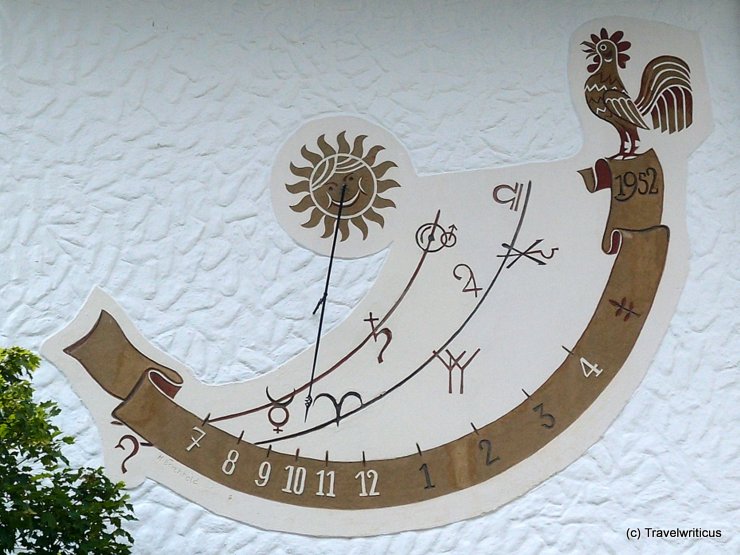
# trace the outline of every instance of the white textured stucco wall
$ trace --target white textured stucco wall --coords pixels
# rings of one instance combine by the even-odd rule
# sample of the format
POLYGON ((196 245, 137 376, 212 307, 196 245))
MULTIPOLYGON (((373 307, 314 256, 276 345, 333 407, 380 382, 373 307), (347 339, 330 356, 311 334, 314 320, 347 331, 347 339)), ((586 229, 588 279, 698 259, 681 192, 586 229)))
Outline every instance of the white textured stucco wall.
MULTIPOLYGON (((77 312, 93 285, 100 284, 124 307, 145 336, 190 367, 205 381, 224 382, 248 378, 290 358, 313 341, 315 322, 297 316, 296 299, 319 298, 326 263, 297 248, 274 222, 265 185, 279 143, 308 118, 339 112, 361 115, 391 130, 408 147, 418 173, 433 173, 562 158, 577 152, 581 138, 566 82, 567 45, 571 32, 587 20, 611 14, 644 17, 699 31, 703 42, 716 130, 690 160, 687 209, 691 249, 690 273, 677 313, 643 384, 601 441, 567 469, 519 499, 486 516, 433 530, 351 540, 319 539, 262 531, 209 513, 151 481, 131 493, 139 521, 130 526, 138 554, 323 553, 740 553, 740 426, 738 212, 740 201, 738 148, 740 67, 740 2, 642 1, 480 2, 1 2, 0 12, 0 345, 18 344, 35 350, 77 312), (626 540, 625 529, 640 526, 722 529, 722 540, 626 540)), ((46 363, 38 375, 39 396, 53 398, 64 408, 59 424, 79 441, 68 453, 74 464, 102 464, 100 441, 88 412, 58 369, 46 363)), ((328 313, 336 323, 371 285, 384 256, 337 265, 333 290, 344 292, 328 313)))

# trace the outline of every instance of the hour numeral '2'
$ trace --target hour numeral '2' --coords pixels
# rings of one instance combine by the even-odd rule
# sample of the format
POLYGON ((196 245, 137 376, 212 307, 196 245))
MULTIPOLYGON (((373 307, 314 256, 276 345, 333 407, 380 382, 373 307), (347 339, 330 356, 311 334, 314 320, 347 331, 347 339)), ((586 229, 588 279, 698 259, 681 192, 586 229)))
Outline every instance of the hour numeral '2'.
POLYGON ((486 466, 490 466, 501 458, 497 456, 495 457, 492 456, 492 444, 490 440, 486 439, 482 439, 478 442, 478 446, 480 450, 486 450, 486 466))
POLYGON ((542 422, 541 426, 548 428, 553 428, 555 423, 555 418, 552 414, 544 412, 543 404, 541 403, 533 408, 533 411, 538 413, 541 419, 547 420, 547 422, 542 422))

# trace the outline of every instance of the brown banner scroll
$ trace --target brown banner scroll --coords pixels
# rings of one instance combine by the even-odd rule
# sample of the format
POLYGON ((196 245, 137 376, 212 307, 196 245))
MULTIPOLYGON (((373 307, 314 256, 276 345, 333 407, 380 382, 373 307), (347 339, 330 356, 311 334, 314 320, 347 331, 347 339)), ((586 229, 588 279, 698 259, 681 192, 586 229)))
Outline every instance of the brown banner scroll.
MULTIPOLYGON (((424 501, 481 483, 528 458, 568 427, 589 407, 617 374, 633 348, 651 308, 664 268, 669 236, 668 228, 660 225, 637 231, 615 227, 620 212, 614 211, 610 220, 609 236, 619 235, 619 249, 608 281, 588 326, 547 381, 507 414, 448 443, 402 457, 376 460, 336 461, 303 457, 258 446, 228 433, 177 404, 174 399, 182 381, 178 374, 137 352, 110 314, 102 312, 92 331, 64 351, 78 360, 108 393, 124 400, 114 411, 115 417, 158 449, 198 473, 230 489, 266 499, 300 506, 349 510, 395 506, 424 501), (331 472, 333 496, 318 494, 331 472)), ((616 164, 610 160, 610 168, 636 172, 642 165, 616 164)))
POLYGON ((605 253, 615 254, 619 247, 620 234, 616 230, 623 229, 640 230, 660 225, 663 207, 664 190, 663 171, 655 152, 651 149, 645 153, 629 159, 620 159, 614 158, 598 160, 593 168, 584 169, 579 171, 590 193, 609 188, 611 192, 611 200, 610 211, 602 242, 602 248, 605 253))

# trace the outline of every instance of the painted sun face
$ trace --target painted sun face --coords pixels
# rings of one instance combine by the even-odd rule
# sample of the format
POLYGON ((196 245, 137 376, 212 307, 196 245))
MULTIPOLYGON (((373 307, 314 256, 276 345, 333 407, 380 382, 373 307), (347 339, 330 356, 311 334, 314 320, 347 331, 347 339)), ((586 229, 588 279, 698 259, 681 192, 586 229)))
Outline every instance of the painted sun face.
POLYGON ((377 154, 385 148, 377 144, 365 153, 363 144, 367 136, 358 135, 351 148, 345 137, 346 132, 341 132, 337 137, 337 148, 332 147, 322 134, 316 142, 321 154, 312 152, 304 144, 301 153, 310 166, 300 167, 291 164, 291 172, 301 180, 296 183, 286 185, 287 191, 303 197, 291 209, 296 212, 310 211, 309 218, 302 226, 310 229, 323 223, 323 238, 330 237, 334 232, 341 205, 339 228, 340 239, 344 241, 350 236, 349 222, 362 233, 363 240, 367 238, 369 231, 367 220, 384 227, 385 220, 378 210, 396 206, 393 201, 380 195, 392 188, 401 186, 396 180, 383 178, 389 169, 396 167, 395 162, 387 161, 376 164, 377 154))

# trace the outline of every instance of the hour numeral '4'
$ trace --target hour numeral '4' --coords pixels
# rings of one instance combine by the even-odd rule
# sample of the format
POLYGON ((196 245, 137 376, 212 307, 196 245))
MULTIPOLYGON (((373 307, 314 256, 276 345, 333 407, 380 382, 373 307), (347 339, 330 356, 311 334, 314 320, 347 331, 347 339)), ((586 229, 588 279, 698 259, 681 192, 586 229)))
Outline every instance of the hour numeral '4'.
POLYGON ((543 402, 533 408, 533 411, 538 413, 541 419, 547 420, 546 422, 542 422, 541 426, 548 428, 553 428, 555 423, 555 418, 552 414, 544 412, 543 402))
POLYGON ((585 377, 589 377, 594 374, 597 377, 602 373, 603 369, 599 368, 597 364, 593 364, 583 357, 580 357, 580 364, 585 377))

